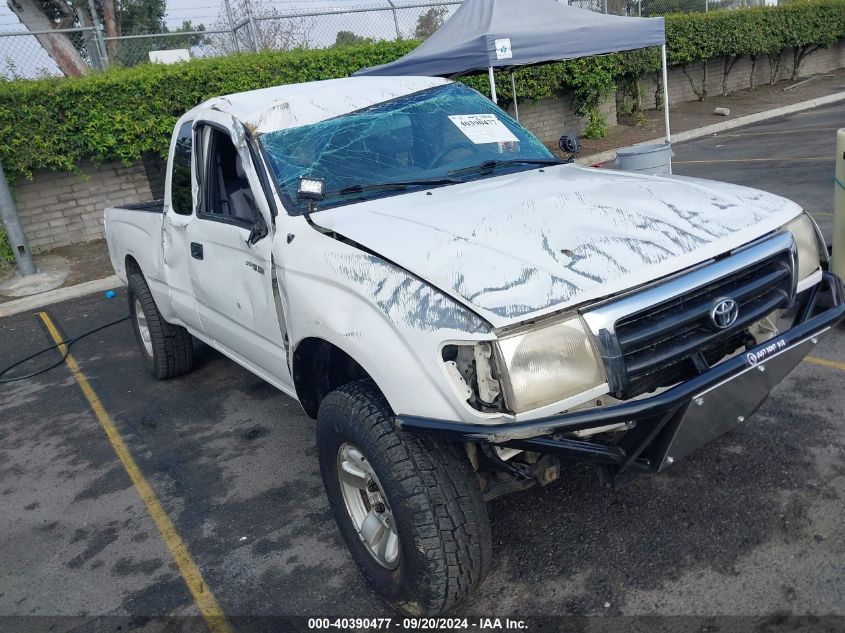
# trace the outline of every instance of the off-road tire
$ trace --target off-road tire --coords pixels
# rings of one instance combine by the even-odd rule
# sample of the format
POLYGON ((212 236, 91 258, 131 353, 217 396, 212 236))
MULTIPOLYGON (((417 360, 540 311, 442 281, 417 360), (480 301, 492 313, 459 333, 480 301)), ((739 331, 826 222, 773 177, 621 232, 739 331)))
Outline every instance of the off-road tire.
POLYGON ((132 325, 145 364, 152 375, 159 379, 171 378, 186 373, 193 368, 193 338, 184 327, 168 323, 161 315, 143 275, 139 272, 128 273, 128 301, 132 325), (148 353, 142 340, 136 313, 136 297, 145 316, 150 335, 153 353, 148 353))
POLYGON ((492 556, 489 518, 477 478, 462 446, 404 432, 395 427, 394 414, 386 400, 372 381, 364 380, 346 384, 326 396, 321 403, 317 423, 317 439, 321 472, 332 511, 353 558, 365 577, 393 607, 408 615, 434 615, 446 612, 474 590, 486 576, 492 556), (337 453, 344 443, 351 443, 361 451, 381 482, 399 538, 399 565, 391 571, 380 565, 362 542, 346 508, 341 491, 337 467, 337 453))

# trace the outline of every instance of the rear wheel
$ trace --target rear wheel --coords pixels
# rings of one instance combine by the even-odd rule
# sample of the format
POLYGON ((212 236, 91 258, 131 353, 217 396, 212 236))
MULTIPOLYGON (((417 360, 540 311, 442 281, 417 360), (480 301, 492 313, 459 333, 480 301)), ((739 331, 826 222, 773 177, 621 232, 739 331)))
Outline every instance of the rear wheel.
POLYGON ((131 320, 144 362, 148 369, 156 378, 163 379, 174 377, 189 371, 193 368, 193 338, 184 327, 171 324, 164 320, 159 311, 143 275, 139 271, 128 274, 128 296, 131 320))
POLYGON ((371 380, 352 382, 327 395, 320 405, 317 434, 321 472, 332 511, 354 560, 370 583, 397 609, 410 615, 434 615, 448 610, 476 588, 486 575, 492 557, 489 520, 477 479, 461 446, 411 435, 395 429, 393 411, 371 380))

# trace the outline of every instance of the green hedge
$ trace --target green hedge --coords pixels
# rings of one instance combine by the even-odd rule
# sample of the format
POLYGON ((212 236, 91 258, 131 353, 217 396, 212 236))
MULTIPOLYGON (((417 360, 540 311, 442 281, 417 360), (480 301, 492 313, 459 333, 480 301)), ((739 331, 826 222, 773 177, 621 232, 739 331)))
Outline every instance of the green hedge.
POLYGON ((10 263, 14 262, 14 255, 8 242, 6 233, 2 225, 0 225, 0 269, 6 263, 10 263))
MULTIPOLYGON (((183 111, 212 96, 274 85, 347 76, 359 68, 393 60, 412 49, 417 41, 375 43, 322 50, 245 54, 168 66, 148 64, 129 69, 93 74, 80 78, 0 81, 0 157, 10 178, 28 176, 38 168, 69 170, 81 159, 134 161, 145 152, 165 153, 174 121, 183 111)), ((786 48, 799 47, 792 64, 797 64, 816 47, 828 46, 845 37, 845 0, 819 0, 782 6, 666 16, 666 30, 670 64, 684 66, 721 56, 731 59, 747 56, 777 55, 786 48)), ((572 94, 575 107, 581 115, 589 113, 618 80, 655 72, 660 68, 657 49, 537 66, 516 71, 519 98, 537 100, 567 89, 572 94)), ((465 82, 486 92, 486 75, 466 78, 465 82)), ((510 98, 509 77, 500 76, 499 92, 505 100, 510 98)))
POLYGON ((323 50, 249 54, 201 60, 170 66, 147 64, 124 70, 117 69, 84 77, 0 82, 0 158, 9 177, 27 175, 39 168, 70 170, 79 159, 136 161, 144 152, 166 152, 175 119, 186 110, 213 96, 281 84, 345 76, 364 66, 378 63, 401 56, 414 46, 408 42, 391 43, 323 50))
MULTIPOLYGON (((796 77, 800 61, 817 48, 828 47, 845 38, 845 0, 822 0, 813 2, 800 2, 779 6, 670 15, 665 17, 668 65, 685 67, 719 57, 726 58, 726 73, 732 66, 732 62, 742 57, 759 58, 770 56, 779 63, 781 51, 794 48, 796 52, 789 61, 796 77)), ((609 55, 523 69, 517 72, 517 94, 532 99, 546 98, 560 89, 567 89, 573 94, 573 104, 580 115, 587 115, 598 103, 601 96, 611 90, 618 80, 638 77, 660 71, 659 49, 653 48, 626 53, 609 55)), ((509 79, 501 76, 497 84, 497 92, 507 99, 511 98, 509 79)), ((486 77, 477 85, 484 88, 486 77)))

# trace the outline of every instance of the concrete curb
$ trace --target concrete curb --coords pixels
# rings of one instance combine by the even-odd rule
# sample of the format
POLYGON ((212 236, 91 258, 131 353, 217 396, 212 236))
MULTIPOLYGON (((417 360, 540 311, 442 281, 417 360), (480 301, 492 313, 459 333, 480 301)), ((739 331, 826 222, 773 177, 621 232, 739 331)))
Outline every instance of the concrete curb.
MULTIPOLYGON (((762 121, 838 102, 845 101, 845 91, 825 96, 752 114, 694 129, 672 134, 672 140, 673 144, 700 138, 762 121)), ((617 148, 607 151, 580 158, 576 162, 582 165, 590 165, 613 160, 616 156, 617 148)), ((664 141, 664 136, 638 143, 633 146, 660 143, 664 141)))
POLYGON ((115 275, 112 276, 46 292, 0 304, 0 317, 10 316, 56 303, 119 287, 123 285, 122 281, 115 275))

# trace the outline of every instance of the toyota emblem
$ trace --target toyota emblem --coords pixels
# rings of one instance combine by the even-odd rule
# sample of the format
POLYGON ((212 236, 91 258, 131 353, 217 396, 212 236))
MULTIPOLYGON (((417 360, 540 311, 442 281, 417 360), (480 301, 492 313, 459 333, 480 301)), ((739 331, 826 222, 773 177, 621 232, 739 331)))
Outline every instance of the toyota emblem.
POLYGON ((719 329, 724 329, 728 328, 734 324, 738 318, 739 308, 737 303, 732 299, 726 298, 718 301, 710 311, 710 319, 714 326, 719 329))

